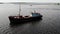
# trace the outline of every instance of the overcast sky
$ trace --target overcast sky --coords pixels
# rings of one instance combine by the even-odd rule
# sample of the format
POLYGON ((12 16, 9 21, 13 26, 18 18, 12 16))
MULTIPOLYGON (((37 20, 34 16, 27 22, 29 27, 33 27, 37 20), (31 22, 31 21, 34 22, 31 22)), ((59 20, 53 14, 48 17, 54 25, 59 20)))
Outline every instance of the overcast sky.
POLYGON ((51 3, 60 3, 60 0, 0 0, 0 2, 36 2, 45 3, 45 2, 49 3, 53 2, 51 3))

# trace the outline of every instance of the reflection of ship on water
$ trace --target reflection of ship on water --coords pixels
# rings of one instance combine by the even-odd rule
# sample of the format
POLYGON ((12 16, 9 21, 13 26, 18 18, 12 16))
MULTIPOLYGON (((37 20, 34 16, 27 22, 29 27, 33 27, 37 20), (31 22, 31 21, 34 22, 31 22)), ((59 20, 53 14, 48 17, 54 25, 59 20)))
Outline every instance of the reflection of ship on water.
MULTIPOLYGON (((37 13, 34 9, 34 12, 30 13, 32 14, 28 16, 24 16, 20 15, 21 7, 19 8, 20 12, 19 10, 19 15, 17 16, 9 16, 9 19, 11 23, 20 23, 27 22, 40 20, 42 17, 43 16, 39 13, 37 13)), ((31 4, 31 6, 32 6, 32 5, 31 4)))

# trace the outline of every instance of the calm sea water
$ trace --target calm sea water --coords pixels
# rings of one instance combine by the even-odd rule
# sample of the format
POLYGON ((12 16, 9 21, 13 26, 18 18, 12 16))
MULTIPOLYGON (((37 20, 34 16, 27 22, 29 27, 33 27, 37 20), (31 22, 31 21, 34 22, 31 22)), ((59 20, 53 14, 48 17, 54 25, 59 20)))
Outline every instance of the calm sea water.
POLYGON ((13 25, 14 26, 10 25, 10 20, 9 22, 8 16, 13 15, 19 14, 18 13, 19 9, 18 11, 19 6, 18 8, 19 5, 11 4, 0 4, 0 34, 60 34, 60 5, 33 5, 32 8, 34 9, 31 9, 31 6, 27 5, 22 5, 22 10, 21 15, 29 15, 31 13, 29 12, 35 10, 40 13, 41 13, 42 16, 43 14, 42 20, 34 22, 24 23, 26 24, 13 25))

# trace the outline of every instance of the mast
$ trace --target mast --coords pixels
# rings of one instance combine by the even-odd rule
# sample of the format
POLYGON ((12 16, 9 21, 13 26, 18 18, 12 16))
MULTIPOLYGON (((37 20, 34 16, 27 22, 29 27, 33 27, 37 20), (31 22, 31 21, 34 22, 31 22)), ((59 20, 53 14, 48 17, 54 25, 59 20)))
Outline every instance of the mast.
POLYGON ((19 15, 20 17, 21 8, 21 4, 19 4, 19 15))

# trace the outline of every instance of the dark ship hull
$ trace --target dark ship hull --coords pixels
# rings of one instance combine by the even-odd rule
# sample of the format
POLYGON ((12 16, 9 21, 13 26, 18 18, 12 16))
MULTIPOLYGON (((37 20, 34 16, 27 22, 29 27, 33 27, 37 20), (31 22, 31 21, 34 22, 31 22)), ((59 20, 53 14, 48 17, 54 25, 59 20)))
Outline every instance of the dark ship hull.
POLYGON ((11 23, 22 23, 27 22, 40 20, 42 17, 43 16, 39 14, 39 16, 37 13, 35 17, 34 15, 36 14, 33 15, 32 13, 33 16, 32 17, 24 16, 26 17, 18 16, 9 16, 9 19, 11 23), (15 18, 15 17, 19 17, 20 18, 15 18))

